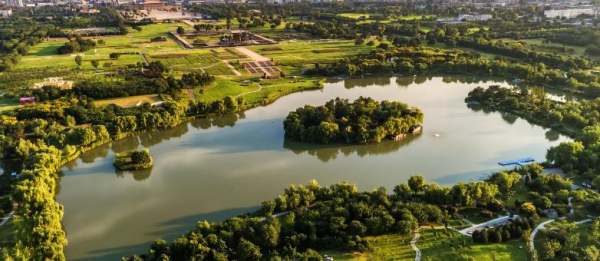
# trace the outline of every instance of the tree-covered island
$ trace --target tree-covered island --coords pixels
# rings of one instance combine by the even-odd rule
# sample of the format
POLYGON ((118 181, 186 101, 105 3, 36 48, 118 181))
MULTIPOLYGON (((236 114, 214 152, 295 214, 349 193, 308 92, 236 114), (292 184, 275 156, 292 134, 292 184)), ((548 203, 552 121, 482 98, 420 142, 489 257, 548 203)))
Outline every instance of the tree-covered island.
POLYGON ((153 160, 148 150, 146 148, 141 150, 137 150, 120 153, 117 154, 114 161, 114 165, 117 169, 122 170, 138 170, 151 168, 153 165, 153 160))
POLYGON ((338 98, 328 101, 325 105, 316 107, 307 105, 289 113, 284 122, 285 137, 304 142, 329 144, 327 143, 356 143, 360 144, 371 143, 378 143, 387 138, 395 140, 403 139, 406 135, 420 133, 424 116, 422 112, 417 108, 410 107, 403 103, 395 101, 384 101, 378 102, 370 98, 361 97, 352 103, 345 99, 338 98))

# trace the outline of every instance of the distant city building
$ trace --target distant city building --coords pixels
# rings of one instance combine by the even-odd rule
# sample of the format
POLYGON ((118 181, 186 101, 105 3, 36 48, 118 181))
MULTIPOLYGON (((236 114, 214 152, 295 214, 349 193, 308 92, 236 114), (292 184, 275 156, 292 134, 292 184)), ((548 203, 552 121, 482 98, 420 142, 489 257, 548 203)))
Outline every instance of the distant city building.
POLYGON ((6 5, 13 7, 23 7, 24 5, 22 0, 6 0, 6 5))
POLYGON ((443 18, 437 19, 438 24, 439 23, 450 24, 455 24, 462 23, 468 21, 486 21, 492 19, 492 15, 488 14, 464 14, 458 16, 454 18, 443 18))
POLYGON ((10 9, 0 9, 0 18, 7 18, 11 16, 12 14, 12 10, 10 9))
POLYGON ((577 17, 581 15, 589 15, 593 16, 597 14, 596 13, 593 7, 572 7, 574 8, 558 9, 554 9, 546 10, 544 11, 544 15, 548 18, 573 18, 577 17))

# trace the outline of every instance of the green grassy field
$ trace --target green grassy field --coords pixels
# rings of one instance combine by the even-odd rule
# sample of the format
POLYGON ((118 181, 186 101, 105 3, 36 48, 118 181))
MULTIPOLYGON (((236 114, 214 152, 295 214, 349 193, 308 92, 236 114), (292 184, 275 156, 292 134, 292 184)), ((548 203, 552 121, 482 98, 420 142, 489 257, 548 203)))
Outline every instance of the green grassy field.
POLYGON ((544 43, 543 39, 521 39, 523 40, 518 40, 527 43, 527 45, 531 47, 536 50, 543 52, 549 52, 551 53, 556 52, 554 48, 560 48, 564 47, 568 49, 572 49, 574 53, 562 53, 560 54, 570 55, 574 54, 580 56, 586 56, 585 51, 585 47, 580 46, 568 45, 559 44, 550 42, 544 43), (551 47, 549 48, 544 48, 546 47, 551 47))
MULTIPOLYGON (((197 89, 193 91, 193 98, 203 101, 212 101, 229 96, 244 96, 250 104, 264 104, 269 103, 282 96, 297 91, 319 88, 320 84, 318 79, 289 78, 273 80, 264 80, 259 83, 243 83, 251 75, 237 64, 249 59, 232 48, 184 49, 171 39, 163 42, 151 42, 152 37, 167 36, 168 31, 174 31, 180 25, 191 31, 191 26, 180 23, 163 23, 143 26, 141 31, 131 30, 127 35, 96 37, 92 39, 105 41, 94 48, 83 53, 61 55, 57 54, 57 49, 65 43, 67 39, 51 39, 32 47, 28 55, 24 56, 16 68, 8 74, 0 74, 0 82, 6 81, 7 88, 27 88, 36 82, 48 77, 61 77, 74 81, 93 78, 104 78, 106 73, 112 72, 121 67, 145 61, 159 61, 166 65, 176 77, 191 71, 203 70, 217 77, 217 81, 203 90, 197 89), (242 75, 238 77, 224 61, 230 61, 242 75), (83 59, 82 67, 78 68, 74 58, 79 54, 83 59), (109 55, 116 52, 123 53, 118 59, 110 59, 109 55), (92 66, 91 60, 98 60, 101 64, 97 69, 92 66)), ((375 47, 366 45, 356 46, 352 40, 293 40, 271 45, 260 45, 247 47, 262 55, 273 59, 279 68, 289 75, 300 75, 305 66, 311 66, 315 63, 330 63, 341 58, 371 51, 375 47)), ((115 103, 124 106, 131 106, 130 98, 97 101, 100 105, 115 103)), ((15 108, 15 103, 0 103, 0 110, 10 110, 15 108)), ((284 24, 273 30, 266 26, 262 30, 276 33, 282 30, 284 24)))
POLYGON ((354 19, 368 19, 370 16, 370 14, 366 13, 341 13, 336 16, 342 17, 354 19))
POLYGON ((326 251, 323 253, 334 258, 334 260, 350 261, 375 260, 414 260, 415 253, 411 248, 409 244, 411 237, 397 234, 393 234, 387 235, 366 238, 369 242, 372 248, 372 250, 366 253, 349 253, 334 251, 326 251))
POLYGON ((96 101, 95 100, 95 105, 98 106, 104 106, 110 104, 114 104, 118 105, 122 107, 131 107, 144 103, 149 103, 151 104, 160 101, 160 98, 155 94, 153 95, 142 95, 125 97, 119 98, 107 99, 96 101))
POLYGON ((461 235, 455 231, 449 230, 432 230, 430 229, 421 231, 421 237, 417 245, 422 251, 422 260, 438 261, 469 260, 480 260, 484 261, 491 260, 497 261, 504 260, 527 260, 526 244, 521 241, 515 240, 503 243, 489 244, 474 244, 471 239, 461 235))
MULTIPOLYGON (((505 260, 527 260, 526 245, 521 241, 515 240, 503 243, 491 244, 473 244, 471 239, 461 235, 453 230, 433 229, 422 228, 421 232, 421 236, 416 245, 422 250, 422 260, 441 261, 468 260, 496 261, 505 260)), ((354 253, 335 251, 325 251, 324 254, 331 256, 336 260, 346 260, 350 261, 369 260, 414 260, 415 253, 410 246, 410 241, 413 236, 404 236, 396 234, 387 235, 372 237, 367 237, 372 248, 370 251, 363 253, 354 252, 354 253)))
POLYGON ((347 40, 318 40, 316 41, 285 41, 274 45, 256 46, 250 46, 248 48, 264 56, 272 58, 276 64, 289 73, 299 73, 304 66, 316 63, 331 63, 341 58, 369 52, 375 47, 366 45, 356 46, 353 41, 347 40))
POLYGON ((179 26, 183 26, 189 28, 187 25, 174 23, 170 24, 164 24, 154 24, 143 26, 141 31, 132 30, 126 35, 90 37, 96 40, 102 39, 105 43, 99 44, 94 48, 85 52, 61 55, 56 53, 57 49, 64 44, 67 40, 63 38, 57 38, 46 41, 32 47, 28 55, 23 57, 15 69, 15 70, 45 67, 64 67, 73 69, 78 68, 73 58, 79 54, 83 59, 82 69, 87 70, 92 70, 91 60, 99 60, 102 68, 104 63, 109 63, 114 66, 133 64, 144 61, 140 53, 146 53, 150 55, 181 50, 182 48, 170 39, 163 42, 151 42, 150 39, 159 36, 167 36, 167 32, 175 30, 179 26), (115 60, 109 59, 109 54, 114 52, 123 53, 133 53, 124 55, 115 60))
POLYGON ((18 108, 19 106, 18 101, 10 99, 2 98, 0 98, 0 113, 6 111, 12 110, 18 108))

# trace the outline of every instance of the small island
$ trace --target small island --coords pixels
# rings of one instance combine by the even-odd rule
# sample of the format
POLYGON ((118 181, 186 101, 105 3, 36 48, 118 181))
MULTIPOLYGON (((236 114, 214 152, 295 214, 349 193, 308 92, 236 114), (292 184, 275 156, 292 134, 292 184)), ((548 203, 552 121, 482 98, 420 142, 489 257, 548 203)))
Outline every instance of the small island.
POLYGON ((289 113, 284 122, 285 137, 298 141, 304 142, 325 144, 336 143, 359 144, 378 143, 385 139, 400 140, 411 134, 417 134, 421 132, 424 115, 418 108, 410 107, 403 103, 395 101, 384 101, 378 102, 370 98, 361 97, 351 103, 346 99, 337 98, 329 101, 323 106, 313 106, 307 105, 289 113))
POLYGON ((142 149, 140 150, 135 150, 117 154, 113 164, 119 170, 139 170, 151 168, 153 165, 153 160, 148 150, 146 149, 142 149))

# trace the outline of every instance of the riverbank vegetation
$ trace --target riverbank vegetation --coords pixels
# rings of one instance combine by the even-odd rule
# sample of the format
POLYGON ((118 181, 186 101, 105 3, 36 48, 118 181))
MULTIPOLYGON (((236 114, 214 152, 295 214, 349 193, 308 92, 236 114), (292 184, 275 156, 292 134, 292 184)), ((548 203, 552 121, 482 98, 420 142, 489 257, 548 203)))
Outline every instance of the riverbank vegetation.
POLYGON ((563 143, 549 150, 547 156, 548 162, 575 176, 581 176, 590 181, 596 178, 600 165, 598 158, 600 154, 600 128, 598 124, 600 120, 598 113, 600 109, 600 99, 560 102, 548 98, 542 89, 510 89, 493 86, 486 89, 478 88, 470 92, 466 100, 473 109, 482 109, 486 111, 501 111, 515 114, 539 125, 551 128, 557 131, 575 137, 575 141, 563 143))
POLYGON ((115 155, 114 166, 119 170, 138 170, 151 168, 153 164, 153 160, 148 150, 146 148, 141 150, 137 150, 120 153, 115 155))
MULTIPOLYGON (((497 215, 508 212, 518 214, 524 217, 490 231, 491 240, 472 239, 459 235, 454 247, 477 248, 486 249, 485 244, 519 239, 530 232, 530 228, 543 216, 545 207, 536 208, 537 204, 529 202, 540 193, 552 194, 562 190, 567 196, 579 193, 571 189, 569 181, 558 176, 539 175, 540 166, 520 168, 511 174, 517 175, 513 181, 497 177, 490 180, 459 184, 449 187, 443 187, 433 183, 426 183, 421 176, 413 176, 404 184, 397 185, 391 193, 382 188, 367 192, 360 192, 353 184, 343 183, 322 187, 314 181, 305 186, 293 185, 273 200, 263 202, 261 209, 253 213, 228 219, 220 223, 199 222, 196 228, 170 243, 160 240, 155 241, 147 254, 129 257, 128 260, 139 260, 213 258, 256 260, 276 258, 308 258, 323 259, 319 251, 328 250, 368 252, 372 247, 366 238, 389 234, 409 236, 419 227, 437 224, 448 229, 461 218, 461 209, 476 208, 497 215), (501 192, 500 187, 525 186, 531 191, 528 195, 508 195, 501 192), (523 203, 508 203, 518 196, 523 203)), ((600 199, 597 193, 592 192, 595 199, 581 198, 582 204, 596 205, 600 199)), ((562 198, 551 198, 551 204, 564 204, 562 198)), ((600 214, 600 208, 590 210, 600 214)), ((478 233, 487 235, 488 229, 478 233)), ((495 175, 505 175, 508 173, 500 172, 495 175)), ((501 256, 507 253, 497 253, 501 256)))
POLYGON ((357 143, 361 144, 370 143, 378 143, 385 139, 402 140, 406 135, 420 133, 424 115, 418 108, 411 108, 407 105, 397 101, 386 101, 378 102, 370 98, 361 97, 353 102, 338 98, 331 100, 324 105, 315 107, 307 105, 289 113, 284 122, 285 137, 299 141, 315 143, 357 143))

